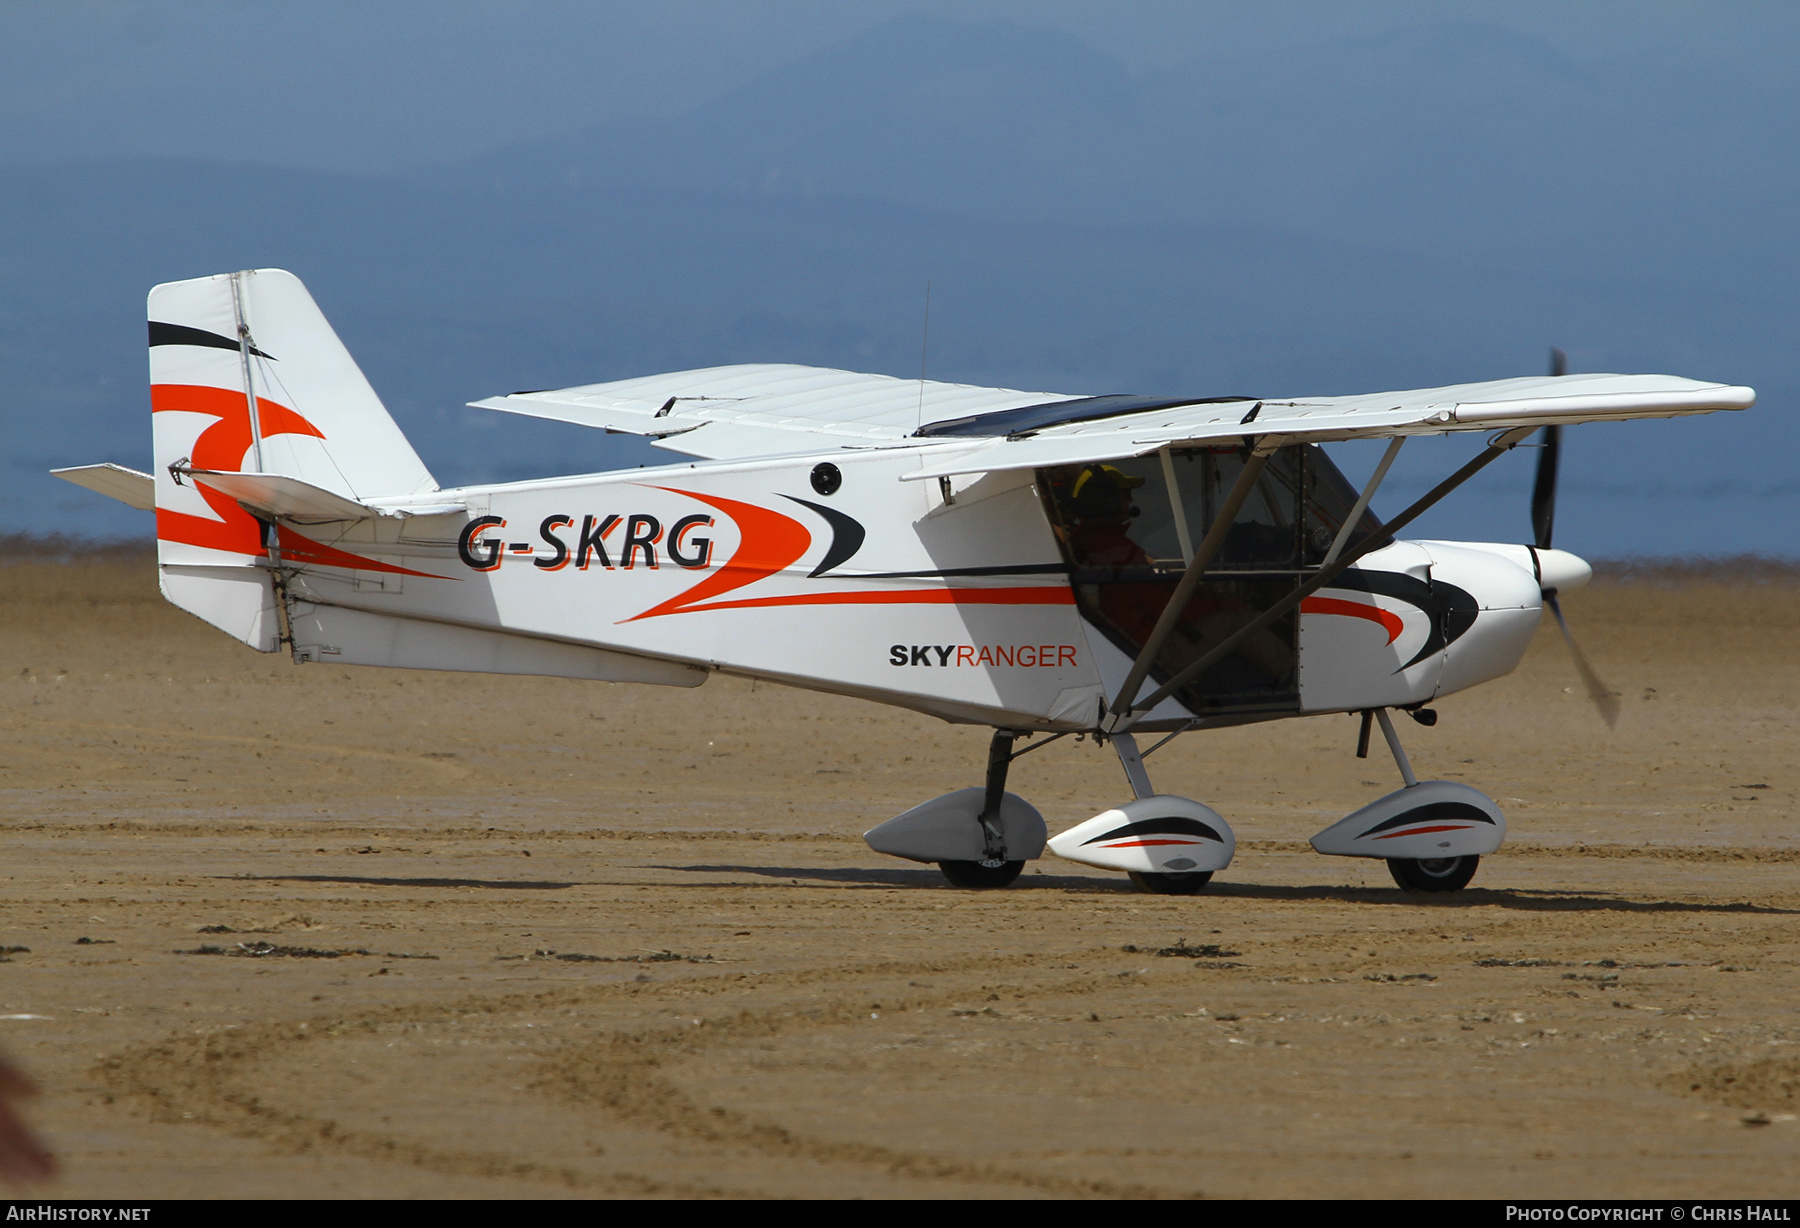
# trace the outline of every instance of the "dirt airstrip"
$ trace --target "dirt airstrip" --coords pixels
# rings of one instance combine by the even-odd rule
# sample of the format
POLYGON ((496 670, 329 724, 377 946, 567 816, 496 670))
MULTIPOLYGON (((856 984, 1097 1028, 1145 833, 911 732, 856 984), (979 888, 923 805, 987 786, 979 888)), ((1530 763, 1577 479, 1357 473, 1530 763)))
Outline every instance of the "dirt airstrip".
MULTIPOLYGON (((1304 838, 1399 782, 1385 758, 1354 759, 1354 719, 1322 718, 1181 738, 1149 760, 1158 788, 1208 800, 1237 827, 1239 858, 1200 898, 1141 896, 1119 877, 1046 857, 1008 891, 972 894, 865 848, 857 833, 921 799, 978 782, 986 734, 868 705, 720 678, 695 691, 291 664, 241 647, 157 599, 148 562, 127 557, 86 564, 23 560, 0 567, 1 1044, 46 1086, 34 1113, 66 1167, 48 1193, 69 1196, 1790 1196, 1800 1180, 1800 840, 1796 840, 1800 585, 1732 574, 1595 586, 1566 600, 1592 659, 1625 703, 1616 732, 1598 722, 1549 624, 1515 676, 1442 702, 1436 729, 1401 724, 1420 776, 1466 780, 1501 800, 1513 834, 1465 892, 1445 900, 1402 895, 1379 864, 1314 856, 1304 838)), ((1012 783, 1060 829, 1127 795, 1111 754, 1068 738, 1018 762, 1012 783)))

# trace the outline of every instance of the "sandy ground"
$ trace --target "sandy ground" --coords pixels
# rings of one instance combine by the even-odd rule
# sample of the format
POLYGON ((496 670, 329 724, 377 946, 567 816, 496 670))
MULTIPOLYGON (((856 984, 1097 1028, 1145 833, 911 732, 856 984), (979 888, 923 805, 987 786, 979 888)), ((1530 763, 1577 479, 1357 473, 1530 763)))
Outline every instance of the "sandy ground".
MULTIPOLYGON (((1182 738, 1149 760, 1158 788, 1208 800, 1239 832, 1238 860, 1199 898, 1142 896, 1121 877, 1046 858, 1006 892, 970 893, 865 848, 858 832, 924 798, 978 782, 986 734, 868 705, 717 678, 697 691, 316 666, 256 655, 158 601, 145 564, 25 564, 0 567, 0 795, 8 850, 0 925, 0 1042, 46 1085, 34 1113, 66 1166, 50 1193, 67 1196, 1789 1196, 1800 1183, 1800 844, 1794 836, 1800 588, 1777 585, 1597 586, 1566 601, 1595 663, 1626 702, 1616 733, 1595 718, 1550 627, 1515 676, 1443 702, 1435 730, 1401 724, 1420 776, 1466 780, 1501 800, 1513 839, 1457 897, 1403 896, 1378 863, 1313 856, 1304 838, 1399 782, 1386 758, 1353 759, 1354 718, 1320 718, 1182 738)), ((1061 828, 1127 796, 1111 754, 1068 738, 1017 763, 1012 784, 1061 828)))

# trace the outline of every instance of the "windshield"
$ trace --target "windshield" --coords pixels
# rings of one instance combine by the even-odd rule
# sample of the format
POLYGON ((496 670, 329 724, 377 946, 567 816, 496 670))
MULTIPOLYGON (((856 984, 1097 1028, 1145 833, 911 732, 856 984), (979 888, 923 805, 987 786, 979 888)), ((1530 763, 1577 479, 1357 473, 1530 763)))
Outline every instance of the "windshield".
MULTIPOLYGON (((1190 449, 1044 471, 1042 475, 1056 525, 1076 568, 1182 570, 1241 474, 1248 454, 1242 449, 1190 449)), ((1355 502, 1355 492, 1327 456, 1315 445, 1285 447, 1274 453, 1227 535, 1208 572, 1286 570, 1319 565, 1355 502)), ((1365 512, 1345 545, 1352 545, 1381 526, 1372 513, 1365 512)))

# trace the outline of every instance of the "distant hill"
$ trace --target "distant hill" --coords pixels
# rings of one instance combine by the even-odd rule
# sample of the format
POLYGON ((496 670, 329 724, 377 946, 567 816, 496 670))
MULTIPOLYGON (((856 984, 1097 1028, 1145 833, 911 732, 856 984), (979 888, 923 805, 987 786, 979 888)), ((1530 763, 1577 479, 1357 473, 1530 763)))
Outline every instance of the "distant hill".
MULTIPOLYGON (((7 532, 145 533, 148 519, 43 475, 50 466, 105 459, 148 464, 142 296, 153 283, 248 266, 285 266, 303 277, 441 481, 500 479, 665 459, 631 440, 461 409, 479 395, 739 361, 789 361, 917 375, 926 280, 932 282, 931 376, 1059 391, 1287 394, 1415 387, 1539 371, 1553 342, 1581 369, 1662 371, 1757 385, 1764 403, 1743 416, 1579 430, 1571 438, 1557 542, 1601 554, 1798 552, 1787 536, 1800 488, 1790 477, 1797 395, 1793 95, 1746 95, 1688 65, 1575 67, 1538 43, 1458 24, 1283 64, 1216 63, 1138 78, 1062 34, 922 19, 896 22, 668 122, 517 150, 399 181, 167 159, 0 168, 0 420, 7 532)), ((1421 524, 1422 533, 1516 539, 1526 531, 1523 457, 1421 524)), ((1417 489, 1472 440, 1409 444, 1382 503, 1417 489)))
POLYGON ((1788 222, 1800 187, 1800 81, 1740 77, 1729 63, 1639 56, 1579 64, 1536 38, 1454 17, 1368 39, 1296 45, 1276 60, 1219 54, 1179 68, 1137 75, 1068 34, 1013 25, 907 16, 808 57, 666 122, 600 126, 577 138, 529 145, 418 174, 417 181, 510 195, 558 186, 600 191, 634 186, 797 200, 828 198, 876 201, 994 221, 1264 226, 1503 267, 1711 281, 1722 262, 1733 276, 1762 276, 1772 256, 1792 267, 1800 237, 1788 222))

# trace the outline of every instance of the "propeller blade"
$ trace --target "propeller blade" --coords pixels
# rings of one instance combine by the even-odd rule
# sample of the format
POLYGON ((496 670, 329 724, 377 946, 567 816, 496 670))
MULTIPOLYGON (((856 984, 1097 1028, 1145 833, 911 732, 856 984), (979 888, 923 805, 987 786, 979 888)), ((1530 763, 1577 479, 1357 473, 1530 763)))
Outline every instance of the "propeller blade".
POLYGON ((1560 452, 1563 428, 1559 424, 1543 428, 1531 505, 1531 517, 1536 548, 1549 550, 1552 545, 1560 452))
MULTIPOLYGON (((1531 504, 1531 514, 1536 548, 1548 550, 1552 545, 1562 430, 1561 425, 1552 425, 1543 429, 1531 504)), ((1542 589, 1543 599, 1553 613, 1590 698, 1609 728, 1615 728, 1620 712, 1620 698, 1599 677, 1576 643, 1560 606, 1555 588, 1542 589)), ((1551 347, 1550 376, 1559 378, 1567 373, 1567 357, 1560 348, 1551 347)))
POLYGON ((1609 728, 1615 728, 1620 712, 1620 700, 1618 694, 1610 690, 1593 669, 1577 645, 1562 612, 1554 590, 1545 590, 1544 598, 1554 615, 1591 699, 1609 728))
MULTIPOLYGON (((1557 424, 1543 429, 1531 504, 1531 516, 1536 547, 1540 549, 1550 549, 1552 544, 1562 427, 1557 424)), ((1567 357, 1561 349, 1553 347, 1551 351, 1550 373, 1552 377, 1561 377, 1567 373, 1567 357)))

